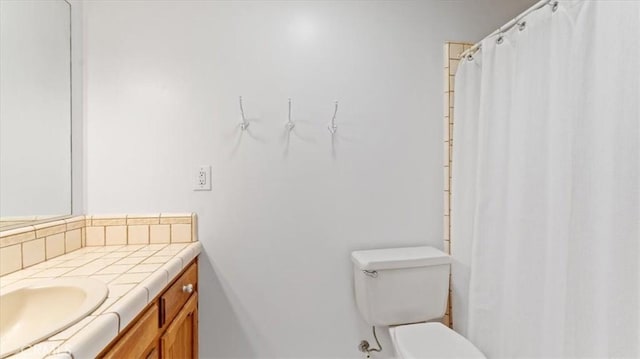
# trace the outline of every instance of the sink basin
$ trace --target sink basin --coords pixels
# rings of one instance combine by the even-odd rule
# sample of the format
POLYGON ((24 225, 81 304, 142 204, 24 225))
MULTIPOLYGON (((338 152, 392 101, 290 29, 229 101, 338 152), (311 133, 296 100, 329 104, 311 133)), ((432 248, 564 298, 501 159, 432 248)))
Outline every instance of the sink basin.
POLYGON ((0 292, 0 358, 4 358, 40 341, 58 333, 79 321, 91 313, 104 302, 108 293, 107 286, 99 280, 88 278, 57 278, 47 280, 40 283, 32 283, 12 288, 6 292, 0 292))

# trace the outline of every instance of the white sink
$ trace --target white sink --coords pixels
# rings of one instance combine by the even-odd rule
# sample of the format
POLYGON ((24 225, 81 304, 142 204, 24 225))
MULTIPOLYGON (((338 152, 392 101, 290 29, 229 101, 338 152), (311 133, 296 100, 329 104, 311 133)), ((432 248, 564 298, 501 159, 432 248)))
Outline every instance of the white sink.
POLYGON ((87 278, 57 278, 47 280, 40 283, 34 283, 12 288, 6 292, 0 292, 0 358, 4 358, 53 335, 65 329, 79 321, 91 313, 104 302, 108 293, 108 287, 99 280, 87 278))

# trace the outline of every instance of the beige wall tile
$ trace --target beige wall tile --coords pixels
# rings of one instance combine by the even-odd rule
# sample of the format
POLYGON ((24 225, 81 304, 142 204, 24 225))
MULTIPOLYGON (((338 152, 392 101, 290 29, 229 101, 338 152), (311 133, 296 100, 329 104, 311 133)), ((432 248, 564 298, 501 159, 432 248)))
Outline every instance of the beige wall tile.
POLYGON ((197 215, 198 214, 194 213, 192 215, 191 227, 192 231, 191 237, 191 241, 194 242, 199 240, 198 237, 198 220, 197 215))
POLYGON ((160 219, 160 223, 163 224, 190 224, 191 222, 191 214, 187 215, 189 216, 183 217, 161 217, 160 219))
POLYGON ((449 80, 449 71, 448 67, 443 69, 443 79, 444 89, 443 87, 444 93, 448 93, 450 91, 449 80))
POLYGON ((66 231, 66 224, 62 219, 61 221, 57 221, 35 225, 36 235, 37 238, 41 238, 64 232, 66 231))
POLYGON ((106 245, 122 245, 127 244, 127 226, 120 225, 118 226, 108 226, 104 228, 106 228, 105 241, 106 245))
POLYGON ((448 164, 450 157, 449 158, 450 153, 449 148, 449 142, 447 141, 446 140, 443 144, 443 164, 446 165, 448 164))
POLYGON ((128 244, 149 244, 149 225, 133 225, 128 227, 128 244))
POLYGON ((73 217, 65 220, 67 227, 67 231, 84 227, 85 225, 85 217, 83 216, 76 216, 78 217, 73 217))
POLYGON ((75 230, 67 231, 65 234, 65 251, 68 253, 81 248, 81 244, 82 244, 81 240, 82 234, 81 236, 82 229, 73 229, 75 230))
POLYGON ((38 238, 38 239, 22 243, 23 268, 45 261, 45 238, 38 238))
POLYGON ((450 61, 449 62, 449 74, 451 75, 455 75, 459 62, 458 60, 452 60, 450 61))
POLYGON ((449 58, 452 59, 457 59, 461 56, 460 55, 464 50, 464 45, 461 43, 450 43, 449 46, 449 58))
POLYGON ((101 226, 91 226, 86 228, 86 246, 103 246, 105 243, 105 227, 101 226))
POLYGON ((444 214, 446 215, 450 213, 450 198, 449 193, 450 192, 446 191, 443 196, 443 204, 444 214))
POLYGON ((27 226, 19 228, 0 232, 0 247, 3 247, 21 243, 22 242, 35 239, 35 228, 32 226, 27 226))
POLYGON ((448 231, 450 222, 450 217, 448 215, 444 215, 446 216, 443 216, 443 228, 446 230, 444 231, 448 231))
POLYGON ((443 168, 443 181, 448 182, 450 177, 449 166, 446 166, 446 164, 443 168))
POLYGON ((171 224, 171 243, 178 243, 191 242, 191 224, 171 224))
POLYGON ((46 259, 54 258, 61 255, 65 253, 65 233, 59 233, 46 237, 45 242, 45 249, 46 259))
POLYGON ((0 248, 0 276, 22 269, 22 261, 21 244, 0 248))
POLYGON ((154 214, 131 214, 127 215, 127 224, 130 225, 157 224, 159 224, 160 216, 159 212, 154 214))
POLYGON ((126 225, 126 215, 97 215, 95 216, 91 216, 91 220, 92 226, 109 226, 126 225))
POLYGON ((156 217, 134 218, 127 218, 127 224, 130 225, 147 225, 158 224, 160 220, 159 215, 156 217))
POLYGON ((156 225, 150 225, 150 243, 170 243, 170 225, 166 224, 160 224, 156 225))

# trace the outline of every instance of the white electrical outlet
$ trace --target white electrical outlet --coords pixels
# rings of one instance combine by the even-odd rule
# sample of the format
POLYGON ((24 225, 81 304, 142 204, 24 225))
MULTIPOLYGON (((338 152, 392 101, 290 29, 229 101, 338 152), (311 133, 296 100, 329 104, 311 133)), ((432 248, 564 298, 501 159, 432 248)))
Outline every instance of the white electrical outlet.
POLYGON ((211 190, 211 166, 207 165, 202 165, 198 167, 196 174, 194 190, 197 191, 207 191, 211 190))

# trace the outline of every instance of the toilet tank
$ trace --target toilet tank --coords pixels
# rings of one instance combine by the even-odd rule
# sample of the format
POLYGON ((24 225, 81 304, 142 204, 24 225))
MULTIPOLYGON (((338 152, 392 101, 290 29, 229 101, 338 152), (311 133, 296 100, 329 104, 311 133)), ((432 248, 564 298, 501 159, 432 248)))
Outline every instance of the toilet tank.
POLYGON ((396 248, 356 251, 351 254, 353 265, 356 302, 360 312, 370 325, 380 326, 397 325, 442 319, 445 313, 449 288, 450 256, 431 246, 396 248))

